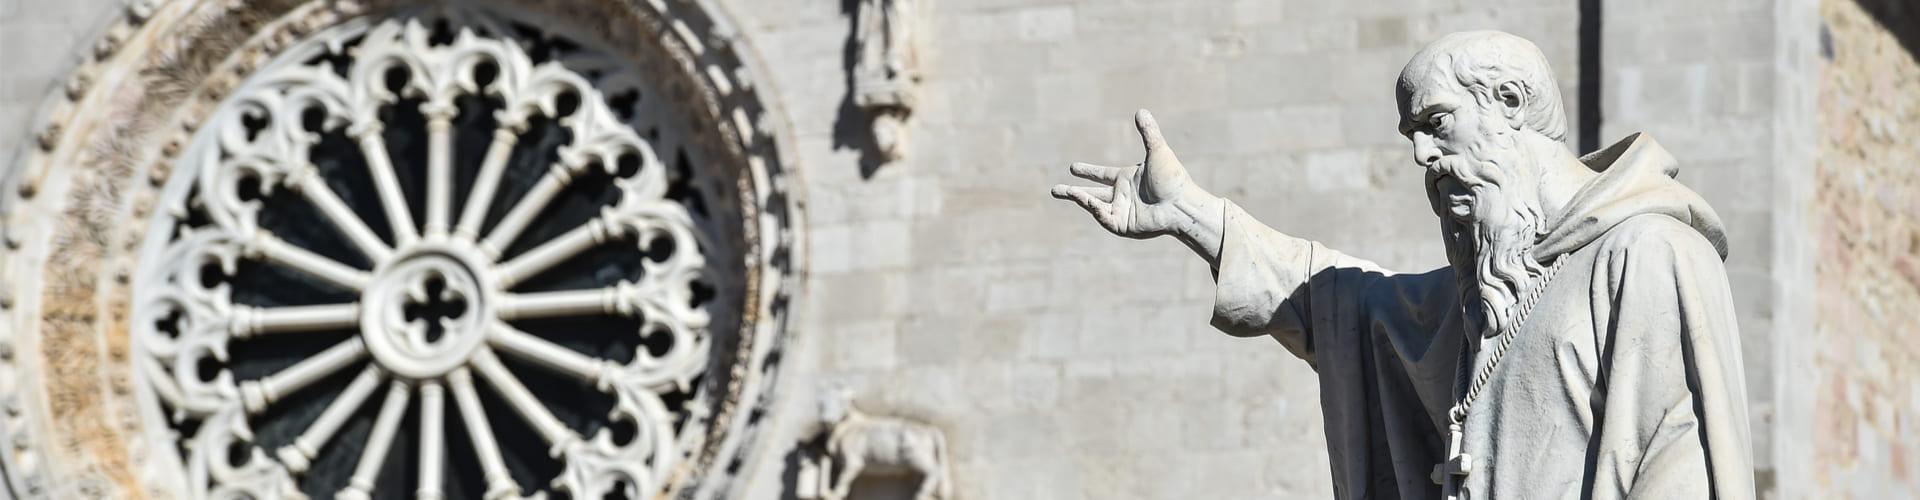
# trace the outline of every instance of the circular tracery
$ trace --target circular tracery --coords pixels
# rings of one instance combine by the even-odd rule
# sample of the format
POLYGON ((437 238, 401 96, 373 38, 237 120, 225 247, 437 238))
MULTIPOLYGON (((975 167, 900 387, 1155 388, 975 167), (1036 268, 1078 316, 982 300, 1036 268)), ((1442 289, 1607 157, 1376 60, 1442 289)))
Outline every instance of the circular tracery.
POLYGON ((707 256, 736 254, 741 223, 726 206, 728 181, 690 167, 695 139, 674 128, 674 106, 643 102, 658 92, 621 60, 484 13, 442 13, 346 23, 289 49, 230 94, 182 155, 163 200, 173 216, 159 217, 135 298, 134 344, 145 383, 171 417, 196 496, 281 497, 331 493, 350 498, 400 486, 424 496, 509 496, 552 488, 588 498, 616 492, 636 499, 669 490, 682 461, 706 451, 715 389, 738 390, 710 368, 739 364, 722 332, 737 325, 739 257, 713 260, 707 256))
POLYGON ((363 290, 360 301, 360 335, 374 361, 384 370, 413 380, 427 380, 445 377, 451 371, 467 364, 487 336, 486 330, 493 316, 489 307, 492 283, 484 284, 475 271, 484 265, 462 257, 463 253, 448 245, 421 245, 375 270, 371 285, 363 290))

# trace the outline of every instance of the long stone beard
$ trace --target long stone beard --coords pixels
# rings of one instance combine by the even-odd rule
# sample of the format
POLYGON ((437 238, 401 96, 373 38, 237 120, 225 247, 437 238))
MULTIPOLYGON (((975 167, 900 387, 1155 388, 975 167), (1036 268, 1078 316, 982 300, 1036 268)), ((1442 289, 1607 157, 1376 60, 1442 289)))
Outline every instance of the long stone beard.
POLYGON ((1520 298, 1540 284, 1546 268, 1531 256, 1537 237, 1544 233, 1544 217, 1538 201, 1536 177, 1520 152, 1511 149, 1473 148, 1481 151, 1442 158, 1438 167, 1453 175, 1473 196, 1472 217, 1465 223, 1448 216, 1441 216, 1449 260, 1454 269, 1467 328, 1491 336, 1515 327, 1513 315, 1520 298))

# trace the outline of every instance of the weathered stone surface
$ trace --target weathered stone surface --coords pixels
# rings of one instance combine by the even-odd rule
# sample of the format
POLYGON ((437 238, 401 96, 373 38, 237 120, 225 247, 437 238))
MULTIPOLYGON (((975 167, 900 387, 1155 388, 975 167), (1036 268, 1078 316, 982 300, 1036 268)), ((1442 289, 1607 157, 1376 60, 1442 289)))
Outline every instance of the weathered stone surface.
MULTIPOLYGON (((768 63, 756 86, 784 107, 779 118, 796 131, 795 158, 806 170, 792 188, 805 203, 808 229, 886 223, 906 226, 906 240, 866 249, 875 259, 825 256, 835 244, 810 239, 807 291, 795 296, 803 338, 782 362, 804 393, 822 378, 910 394, 917 411, 954 419, 956 485, 966 498, 1222 498, 1325 497, 1329 492, 1316 388, 1304 383, 1314 373, 1266 341, 1222 339, 1200 323, 1213 291, 1203 266, 1165 246, 1109 241, 1070 212, 1034 196, 1034 185, 1065 178, 1054 159, 1130 160, 1136 152, 1115 117, 1146 106, 1180 127, 1171 139, 1209 169, 1196 175, 1261 217, 1289 220, 1282 229, 1344 248, 1365 243, 1383 264, 1402 269, 1444 261, 1401 138, 1392 132, 1389 91, 1378 75, 1392 72, 1419 43, 1460 29, 1503 29, 1536 41, 1561 73, 1564 97, 1576 96, 1578 2, 1555 0, 1346 2, 1317 0, 1146 1, 1142 0, 966 0, 929 2, 925 83, 912 127, 911 159, 863 179, 857 149, 837 143, 835 129, 849 91, 843 53, 853 25, 841 2, 711 1, 735 13, 739 36, 768 63), (1112 409, 1071 397, 1073 383, 1128 375, 1143 409, 1180 415, 1239 415, 1232 427, 1209 439, 1201 428, 1178 430, 1209 446, 1100 454, 1052 445, 1041 454, 1010 428, 1046 428, 1050 445, 1113 432, 1069 424, 1112 409), (1016 347, 1011 358, 922 365, 902 362, 901 334, 908 325, 969 346, 982 328, 1005 329, 1016 347), (1092 299, 1065 292, 1083 288, 1104 290, 1157 308, 1141 318, 1174 342, 1100 333, 1116 322, 1092 299), (1369 184, 1307 182, 1310 156, 1368 154, 1369 184), (1036 402, 985 409, 955 386, 1003 374, 1036 402), (1146 372, 1146 366, 1213 365, 1218 375, 1169 379, 1146 372), (1166 275, 1155 284, 1124 280, 1110 270, 1135 267, 1166 275), (1277 116, 1327 120, 1338 129, 1299 130, 1277 116), (1215 467, 1258 470, 1255 479, 1220 478, 1215 467), (1388 44, 1395 19, 1404 19, 1404 43, 1388 44), (1177 298, 1141 293, 1148 288, 1179 289, 1177 298), (1219 398, 1187 397, 1197 389, 1223 392, 1219 398), (1174 71, 1145 72, 1153 64, 1170 64, 1174 71), (1023 486, 1008 478, 1045 478, 1023 486)), ((1821 407, 1813 396, 1866 378, 1823 378, 1794 364, 1815 343, 1789 344, 1814 323, 1789 309, 1814 302, 1811 265, 1793 268, 1811 197, 1789 188, 1812 177, 1816 79, 1798 74, 1817 65, 1819 13, 1813 0, 1604 0, 1603 138, 1650 130, 1691 165, 1681 175, 1726 214, 1736 252, 1730 260, 1754 395, 1756 452, 1764 469, 1772 451, 1795 443, 1767 444, 1768 412, 1821 407)), ((127 2, 0 0, 0 158, 10 170, 28 149, 71 70, 127 2)), ((1825 498, 1810 458, 1801 468, 1781 467, 1777 484, 1807 486, 1789 498, 1825 498)), ((779 498, 781 465, 763 464, 753 497, 779 498)), ((806 413, 811 393, 788 407, 806 413)), ((1874 403, 1874 416, 1899 407, 1874 403)))
POLYGON ((1820 90, 1820 150, 1817 192, 1811 212, 1826 224, 1818 233, 1818 319, 1814 329, 1813 380, 1796 381, 1816 394, 1812 430, 1812 481, 1816 490, 1854 498, 1892 498, 1920 496, 1920 433, 1913 420, 1920 412, 1920 396, 1912 382, 1920 377, 1920 345, 1912 338, 1920 319, 1920 174, 1912 166, 1920 163, 1920 146, 1912 138, 1920 126, 1920 65, 1902 44, 1899 33, 1874 18, 1853 1, 1822 1, 1821 12, 1830 33, 1831 60, 1823 67, 1820 90))

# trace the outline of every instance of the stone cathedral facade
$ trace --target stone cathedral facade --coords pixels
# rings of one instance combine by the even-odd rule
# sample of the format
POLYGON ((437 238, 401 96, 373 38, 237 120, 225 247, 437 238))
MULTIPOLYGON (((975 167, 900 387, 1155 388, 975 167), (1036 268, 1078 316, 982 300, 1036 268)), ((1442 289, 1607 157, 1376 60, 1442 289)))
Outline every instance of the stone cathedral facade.
POLYGON ((1227 338, 1205 325, 1212 286, 1204 265, 1173 246, 1112 242, 1044 192, 1072 160, 1136 161, 1131 113, 1152 108, 1198 179, 1279 228, 1411 270, 1445 263, 1392 105, 1392 77, 1421 44, 1452 31, 1498 28, 1536 41, 1555 65, 1583 151, 1639 130, 1655 135, 1686 165, 1681 177, 1726 216, 1747 372, 1758 486, 1768 498, 1920 497, 1920 392, 1913 392, 1920 320, 1920 175, 1908 166, 1920 157, 1920 10, 1895 0, 1381 0, 855 0, 802 2, 767 0, 0 0, 0 415, 0 498, 553 498, 911 498, 917 487, 962 499, 1313 498, 1331 495, 1312 370, 1270 340, 1227 338), (846 435, 904 444, 896 467, 849 467, 864 449, 846 435))

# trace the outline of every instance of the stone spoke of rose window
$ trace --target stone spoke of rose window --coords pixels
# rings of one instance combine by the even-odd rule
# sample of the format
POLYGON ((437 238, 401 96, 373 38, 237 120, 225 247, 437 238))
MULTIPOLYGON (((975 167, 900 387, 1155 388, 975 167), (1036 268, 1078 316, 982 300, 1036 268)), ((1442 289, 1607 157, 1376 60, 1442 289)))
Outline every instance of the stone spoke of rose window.
POLYGON ((370 260, 376 262, 384 260, 390 256, 392 248, 386 245, 339 197, 314 170, 314 166, 308 165, 296 170, 292 177, 284 181, 287 186, 300 193, 322 213, 335 230, 346 236, 359 252, 370 260))
POLYGON ((441 498, 440 486, 444 477, 445 407, 445 387, 437 380, 424 381, 420 387, 421 402, 418 482, 417 499, 436 499, 441 498))
POLYGON ((246 255, 261 258, 269 262, 280 265, 325 282, 339 288, 351 291, 361 291, 371 279, 370 274, 295 245, 284 240, 263 229, 257 229, 252 239, 246 243, 246 255))
POLYGON ((521 199, 514 203, 508 211, 482 241, 482 246, 490 255, 499 256, 519 235, 561 190, 578 177, 585 174, 588 165, 572 165, 562 163, 551 166, 545 175, 540 178, 521 199))
POLYGON ((277 458, 296 474, 306 472, 319 451, 363 404, 387 377, 377 366, 368 366, 337 396, 307 428, 289 444, 276 451, 277 458))
POLYGON ((396 436, 401 419, 409 403, 411 392, 408 382, 392 381, 362 453, 357 462, 347 488, 337 493, 337 498, 352 500, 364 500, 369 499, 377 475, 396 436))
POLYGON ((410 210, 394 170, 384 139, 381 135, 382 126, 376 121, 354 126, 350 132, 357 140, 373 180, 382 207, 397 245, 402 246, 410 244, 418 238, 410 210))
POLYGON ((242 403, 249 413, 259 413, 264 411, 272 404, 293 393, 366 357, 368 351, 359 337, 353 337, 264 378, 242 382, 240 386, 242 403))
POLYGON ((488 350, 477 351, 471 365, 508 404, 522 420, 533 428, 540 437, 549 444, 549 456, 558 457, 568 446, 580 440, 580 436, 563 423, 514 375, 509 371, 501 361, 488 350))
POLYGON ((264 334, 292 333, 352 329, 358 326, 361 319, 357 303, 337 304, 266 307, 235 305, 229 323, 234 338, 242 339, 264 334))
POLYGON ((596 167, 608 175, 618 175, 624 166, 632 166, 641 175, 659 175, 658 163, 649 147, 604 104, 604 99, 598 91, 585 89, 578 98, 583 103, 559 122, 573 134, 573 141, 559 149, 558 158, 524 195, 512 205, 501 219, 482 240, 481 247, 490 255, 498 257, 514 242, 539 213, 545 210, 549 202, 569 184, 596 167))
POLYGON ((467 429, 471 444, 476 453, 488 486, 484 497, 490 499, 521 496, 519 488, 508 472, 489 419, 481 403, 469 369, 464 367, 454 370, 447 379, 453 391, 456 404, 467 429))
MULTIPOLYGON (((603 211, 600 215, 499 265, 496 279, 502 289, 509 289, 585 251, 620 240, 631 241, 644 252, 646 244, 663 240, 690 257, 698 255, 698 242, 690 215, 682 207, 657 199, 645 199, 651 189, 626 190, 620 203, 603 211)), ((622 179, 616 183, 623 186, 646 183, 657 175, 641 174, 640 179, 622 179)), ((705 263, 686 259, 677 259, 668 265, 685 268, 696 268, 705 263)), ((648 169, 652 174, 660 169, 648 169)))
POLYGON ((451 209, 452 159, 451 143, 453 133, 451 120, 458 109, 450 103, 431 102, 421 107, 428 118, 428 159, 426 201, 426 221, 423 233, 432 238, 444 237, 449 230, 449 213, 451 209))
POLYGON ((585 383, 592 384, 607 378, 612 370, 611 362, 586 355, 519 330, 503 323, 496 323, 489 334, 490 345, 517 358, 534 363, 553 372, 571 376, 585 383))
POLYGON ((467 196, 465 204, 453 233, 457 238, 468 240, 476 239, 481 225, 498 189, 501 178, 521 133, 525 132, 527 124, 523 116, 503 122, 497 127, 467 196))
POLYGON ((469 241, 477 240, 489 209, 495 202, 503 175, 521 134, 526 132, 534 116, 558 117, 562 114, 562 96, 569 96, 576 101, 581 95, 590 93, 590 85, 576 74, 558 65, 545 64, 536 66, 521 51, 503 51, 499 62, 505 70, 500 72, 495 84, 489 86, 488 91, 500 99, 502 106, 494 115, 498 123, 493 133, 492 139, 477 172, 454 230, 456 238, 469 241))
POLYGON ((644 310, 662 308, 658 303, 666 292, 658 290, 660 284, 647 280, 648 285, 641 285, 631 281, 623 281, 605 288, 507 294, 503 296, 498 313, 504 319, 511 320, 602 315, 615 315, 628 318, 637 317, 644 310))

